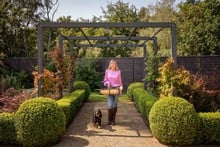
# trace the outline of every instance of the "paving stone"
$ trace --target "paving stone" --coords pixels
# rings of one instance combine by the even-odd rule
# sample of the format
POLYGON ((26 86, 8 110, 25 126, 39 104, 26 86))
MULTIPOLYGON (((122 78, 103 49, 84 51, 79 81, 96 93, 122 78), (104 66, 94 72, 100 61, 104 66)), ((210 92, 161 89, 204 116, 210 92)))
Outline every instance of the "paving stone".
POLYGON ((72 123, 69 127, 66 134, 61 142, 53 147, 69 147, 74 146, 81 147, 85 146, 94 147, 149 147, 162 147, 167 146, 158 142, 152 135, 149 129, 141 116, 137 111, 133 103, 134 102, 120 102, 118 106, 118 110, 116 116, 116 126, 107 126, 107 102, 86 102, 80 110, 80 111, 77 115, 72 123), (101 109, 103 116, 102 120, 102 124, 103 124, 101 129, 96 128, 93 124, 91 119, 93 112, 97 109, 101 109))

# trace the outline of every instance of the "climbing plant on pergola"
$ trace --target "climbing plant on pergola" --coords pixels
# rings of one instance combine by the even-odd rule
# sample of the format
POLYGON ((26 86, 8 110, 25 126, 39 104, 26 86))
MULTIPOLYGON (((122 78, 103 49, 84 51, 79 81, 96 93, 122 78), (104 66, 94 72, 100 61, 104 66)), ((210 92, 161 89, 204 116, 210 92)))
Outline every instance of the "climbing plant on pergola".
MULTIPOLYGON (((155 36, 161 31, 165 28, 169 28, 171 32, 171 56, 172 56, 174 60, 174 64, 176 64, 176 41, 177 43, 176 34, 176 24, 171 22, 143 22, 125 23, 121 23, 101 22, 97 23, 83 22, 65 22, 61 23, 55 22, 40 22, 38 25, 38 72, 40 75, 43 71, 43 28, 77 28, 82 32, 82 36, 67 36, 60 34, 59 41, 59 45, 61 49, 63 45, 62 42, 64 40, 87 40, 88 44, 74 44, 71 46, 76 47, 105 47, 105 48, 122 46, 127 47, 143 47, 144 49, 144 57, 146 57, 146 42, 149 40, 153 40, 154 46, 155 48, 157 45, 157 39, 155 36), (83 28, 102 28, 109 29, 114 28, 118 29, 123 28, 130 28, 134 30, 129 35, 117 37, 111 36, 87 36, 85 32, 84 33, 83 28), (132 36, 133 32, 140 28, 158 28, 158 30, 151 36, 132 36), (122 40, 126 42, 123 44, 112 44, 108 43, 112 40, 122 40), (94 44, 90 41, 93 40, 100 40, 108 42, 104 44, 94 44), (133 41, 135 40, 144 40, 144 43, 140 44, 135 44, 129 43, 129 41, 133 41)), ((42 96, 42 84, 43 86, 42 80, 38 80, 38 96, 42 96)))

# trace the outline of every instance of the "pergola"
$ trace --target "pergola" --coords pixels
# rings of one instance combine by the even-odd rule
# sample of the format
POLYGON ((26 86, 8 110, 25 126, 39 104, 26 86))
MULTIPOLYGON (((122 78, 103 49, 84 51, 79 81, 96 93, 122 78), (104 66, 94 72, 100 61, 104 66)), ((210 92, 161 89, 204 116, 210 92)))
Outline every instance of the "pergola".
MULTIPOLYGON (((105 48, 114 47, 143 47, 144 49, 144 57, 146 57, 146 42, 153 39, 154 49, 158 48, 157 47, 157 39, 156 35, 165 28, 169 28, 171 31, 171 55, 174 60, 175 65, 176 63, 176 41, 177 43, 176 34, 176 24, 171 22, 142 22, 126 23, 122 23, 100 22, 95 23, 85 22, 65 22, 61 23, 55 22, 40 22, 38 25, 38 54, 39 52, 38 59, 38 73, 42 74, 43 70, 43 28, 77 28, 81 31, 82 35, 83 36, 67 36, 60 34, 59 39, 59 47, 63 49, 63 40, 70 40, 68 41, 75 40, 87 40, 88 44, 72 44, 72 47, 107 47, 105 48), (109 29, 114 28, 118 29, 123 28, 128 28, 133 29, 131 33, 129 35, 125 36, 87 36, 85 32, 84 33, 83 28, 102 28, 109 29), (152 36, 132 36, 133 32, 140 28, 157 28, 159 29, 155 32, 154 32, 152 36), (108 43, 112 40, 121 40, 125 42, 124 44, 112 44, 108 43), (93 44, 91 41, 93 40, 106 41, 106 43, 100 44, 93 44), (134 44, 128 42, 130 41, 135 41, 137 40, 144 40, 144 42, 140 44, 134 44)), ((38 85, 38 96, 42 96, 42 80, 39 80, 38 85)))

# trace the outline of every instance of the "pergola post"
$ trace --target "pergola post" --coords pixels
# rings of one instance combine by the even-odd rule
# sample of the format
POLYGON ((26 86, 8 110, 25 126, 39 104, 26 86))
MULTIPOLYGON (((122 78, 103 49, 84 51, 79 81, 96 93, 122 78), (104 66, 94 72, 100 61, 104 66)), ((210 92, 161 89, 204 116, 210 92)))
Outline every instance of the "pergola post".
POLYGON ((59 41, 58 39, 59 43, 58 44, 59 48, 63 49, 63 38, 60 34, 59 37, 59 41))
MULTIPOLYGON (((146 66, 147 68, 147 49, 146 45, 143 46, 144 52, 144 66, 145 64, 144 69, 144 74, 143 72, 144 77, 144 79, 147 73, 146 66)), ((144 81, 144 89, 148 88, 147 87, 147 84, 145 80, 144 81)))
POLYGON ((177 64, 177 58, 176 55, 177 57, 176 52, 177 46, 176 48, 177 41, 177 37, 176 33, 177 35, 177 30, 175 29, 177 29, 175 24, 172 24, 171 27, 171 55, 174 61, 174 65, 176 68, 177 64))
MULTIPOLYGON (((43 28, 41 24, 39 24, 38 27, 38 73, 41 73, 39 74, 43 73, 43 28)), ((43 83, 42 79, 39 79, 38 82, 38 96, 42 96, 43 93, 42 88, 43 83)))

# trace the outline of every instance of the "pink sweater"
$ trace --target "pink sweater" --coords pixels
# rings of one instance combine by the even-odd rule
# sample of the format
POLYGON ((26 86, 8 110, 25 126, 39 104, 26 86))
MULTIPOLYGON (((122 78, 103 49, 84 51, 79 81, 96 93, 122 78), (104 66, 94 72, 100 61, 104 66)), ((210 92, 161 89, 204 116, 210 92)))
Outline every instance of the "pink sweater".
POLYGON ((104 86, 108 86, 109 83, 111 87, 116 87, 123 86, 121 78, 121 71, 119 70, 114 71, 109 69, 108 68, 105 72, 104 81, 104 86))

